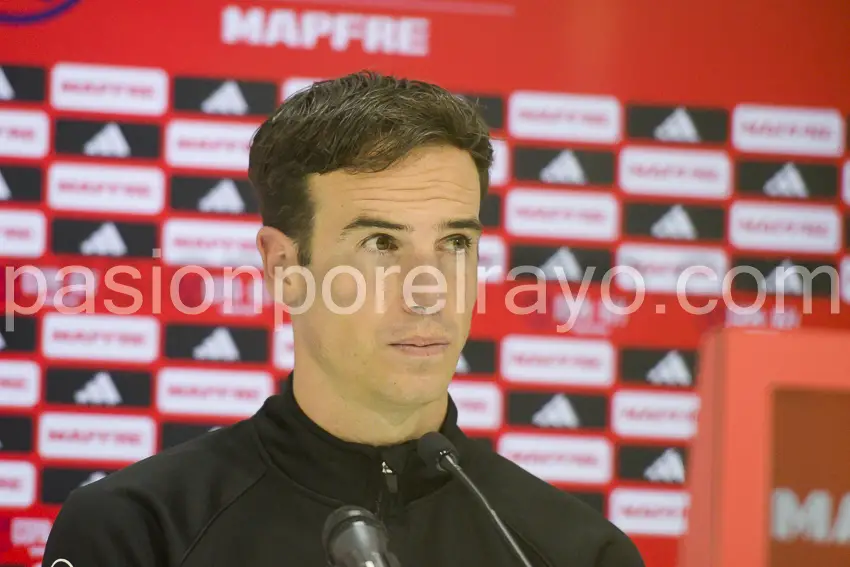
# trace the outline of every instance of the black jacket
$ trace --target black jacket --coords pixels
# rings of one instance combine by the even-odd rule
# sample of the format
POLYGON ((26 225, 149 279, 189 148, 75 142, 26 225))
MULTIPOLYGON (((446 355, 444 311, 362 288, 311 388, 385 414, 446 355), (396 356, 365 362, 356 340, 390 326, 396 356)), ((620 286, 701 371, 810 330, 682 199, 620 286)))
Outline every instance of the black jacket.
MULTIPOLYGON (((456 479, 435 472, 418 457, 414 441, 389 448, 375 448, 341 441, 321 429, 299 409, 290 387, 269 398, 254 416, 161 452, 73 491, 60 510, 47 542, 42 566, 53 567, 322 567, 328 564, 320 537, 326 517, 342 504, 355 504, 376 512, 388 528, 391 547, 402 567, 516 567, 520 565, 472 495, 456 479)), ((505 458, 465 436, 456 424, 457 410, 451 401, 441 432, 457 446, 462 466, 490 501, 536 567, 644 567, 640 555, 631 541, 606 519, 583 502, 536 478, 505 458)))

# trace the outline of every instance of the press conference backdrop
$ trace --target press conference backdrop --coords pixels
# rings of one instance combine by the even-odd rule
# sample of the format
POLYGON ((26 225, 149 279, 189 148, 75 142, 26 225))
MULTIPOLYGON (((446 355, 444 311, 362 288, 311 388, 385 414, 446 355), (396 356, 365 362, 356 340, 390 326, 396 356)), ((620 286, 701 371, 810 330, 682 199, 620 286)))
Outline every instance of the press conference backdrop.
POLYGON ((747 9, 732 1, 707 4, 533 1, 214 1, 201 7, 159 0, 140 3, 58 1, 4 3, 0 11, 0 257, 7 268, 2 294, 9 317, 0 331, 0 564, 37 565, 53 516, 70 491, 150 454, 251 414, 279 385, 292 365, 292 332, 285 319, 276 325, 270 302, 259 286, 259 259, 254 247, 258 202, 245 178, 249 139, 260 122, 284 97, 314 80, 369 67, 434 81, 481 103, 496 140, 491 194, 482 205, 481 265, 490 269, 452 390, 464 429, 547 481, 581 497, 633 536, 651 567, 676 565, 676 541, 687 529, 686 463, 700 400, 693 394, 702 332, 716 324, 778 329, 850 325, 848 295, 828 273, 787 278, 784 308, 776 309, 777 269, 789 266, 845 270, 850 174, 847 153, 848 8, 840 3, 747 9), (755 269, 732 280, 731 297, 745 306, 762 295, 765 303, 748 315, 730 313, 721 302, 703 315, 688 313, 676 297, 677 278, 691 265, 707 266, 718 278, 696 274, 687 286, 688 299, 700 307, 721 296, 723 275, 734 266, 755 269), (603 276, 615 266, 632 267, 644 280, 646 294, 637 310, 616 312, 636 299, 634 272, 615 275, 605 296, 603 276), (535 290, 533 276, 506 277, 517 266, 537 266, 550 283, 535 290), (572 307, 564 300, 559 281, 577 295, 583 275, 591 282, 586 299, 572 307), (228 266, 255 266, 230 292, 223 284, 228 266), (38 277, 7 270, 33 265, 45 276, 46 294, 39 298, 38 277), (211 273, 208 303, 200 270, 181 278, 180 267, 198 266, 211 273), (121 265, 137 269, 107 280, 107 269, 121 265), (813 300, 807 310, 800 296, 810 282, 813 300), (508 291, 525 288, 506 303, 508 291), (510 302, 526 308, 512 314, 510 302))

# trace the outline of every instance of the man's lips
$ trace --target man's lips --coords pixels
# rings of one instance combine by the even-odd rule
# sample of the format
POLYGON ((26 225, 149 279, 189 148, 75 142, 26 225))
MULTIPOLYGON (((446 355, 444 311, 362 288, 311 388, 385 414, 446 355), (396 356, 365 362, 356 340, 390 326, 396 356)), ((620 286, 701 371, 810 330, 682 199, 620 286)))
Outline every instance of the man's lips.
POLYGON ((415 337, 415 338, 406 339, 392 343, 393 346, 409 346, 416 347, 437 346, 450 344, 448 340, 444 338, 415 337))
POLYGON ((433 344, 421 346, 417 346, 408 344, 395 344, 391 345, 394 350, 410 356, 426 356, 439 355, 445 352, 448 347, 448 343, 443 343, 439 344, 433 344))
POLYGON ((408 355, 419 356, 424 356, 437 355, 443 353, 451 342, 443 337, 412 337, 390 344, 393 348, 408 355))

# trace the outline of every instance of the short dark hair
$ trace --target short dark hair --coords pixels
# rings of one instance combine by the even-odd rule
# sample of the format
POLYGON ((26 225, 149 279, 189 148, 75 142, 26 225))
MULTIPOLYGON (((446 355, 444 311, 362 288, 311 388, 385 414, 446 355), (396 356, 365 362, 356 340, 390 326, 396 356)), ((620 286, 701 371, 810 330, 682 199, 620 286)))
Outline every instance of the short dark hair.
POLYGON ((307 188, 306 176, 342 170, 352 173, 382 171, 396 163, 416 148, 428 145, 449 145, 468 151, 479 173, 482 200, 487 193, 493 153, 488 129, 475 102, 457 96, 434 84, 365 71, 330 80, 320 81, 288 98, 256 131, 250 150, 249 179, 258 193, 263 224, 279 229, 299 245, 299 265, 308 266, 311 259, 310 244, 315 210, 307 188))

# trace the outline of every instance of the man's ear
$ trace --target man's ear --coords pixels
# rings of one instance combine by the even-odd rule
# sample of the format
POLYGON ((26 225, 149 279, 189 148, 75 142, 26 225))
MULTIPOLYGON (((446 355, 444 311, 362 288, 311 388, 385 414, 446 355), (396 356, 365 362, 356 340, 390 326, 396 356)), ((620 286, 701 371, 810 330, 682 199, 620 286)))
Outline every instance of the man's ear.
POLYGON ((256 240, 257 247, 262 259, 264 273, 263 278, 266 289, 275 302, 284 304, 290 307, 298 306, 304 300, 306 293, 306 279, 297 272, 298 264, 298 246, 292 239, 276 228, 264 226, 258 232, 256 240))

